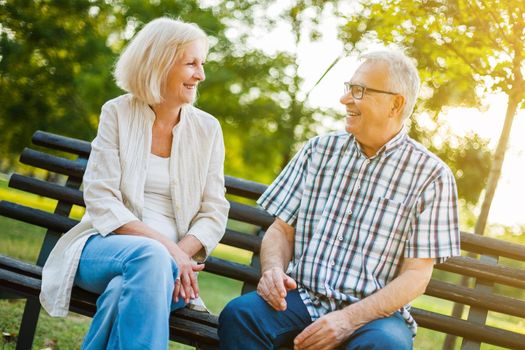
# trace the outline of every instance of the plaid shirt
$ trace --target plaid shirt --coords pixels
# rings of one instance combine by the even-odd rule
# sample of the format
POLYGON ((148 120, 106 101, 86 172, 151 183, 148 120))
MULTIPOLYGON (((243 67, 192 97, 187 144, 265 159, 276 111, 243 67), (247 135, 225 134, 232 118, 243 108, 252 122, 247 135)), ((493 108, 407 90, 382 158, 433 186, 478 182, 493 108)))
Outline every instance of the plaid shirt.
MULTIPOLYGON (((343 131, 311 139, 292 160, 257 202, 271 214, 295 227, 294 254, 287 273, 298 282, 300 294, 313 320, 329 312, 338 310, 381 289, 397 276, 404 258, 432 258, 437 263, 460 254, 456 185, 450 170, 442 161, 408 136, 404 129, 370 158, 366 157, 353 136, 343 131)), ((408 305, 400 310, 415 336, 417 326, 410 314, 408 305)))

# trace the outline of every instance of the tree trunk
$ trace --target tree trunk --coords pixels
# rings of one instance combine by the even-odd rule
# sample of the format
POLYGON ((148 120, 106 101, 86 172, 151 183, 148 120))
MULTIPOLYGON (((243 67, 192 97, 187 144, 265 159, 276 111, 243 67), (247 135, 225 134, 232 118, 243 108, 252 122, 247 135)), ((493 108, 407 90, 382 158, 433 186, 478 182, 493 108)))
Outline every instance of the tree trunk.
MULTIPOLYGON (((493 199, 501 173, 503 163, 508 143, 514 117, 516 112, 519 99, 512 89, 511 91, 507 107, 505 119, 503 127, 494 156, 489 175, 488 181, 486 186, 480 213, 474 231, 476 234, 483 235, 485 230, 488 217, 493 199)), ((453 350, 455 344, 456 336, 447 334, 442 349, 445 350, 453 350)), ((458 318, 463 314, 464 304, 455 303, 452 312, 451 316, 458 318)), ((469 278, 463 276, 459 284, 466 287, 469 282, 469 278)))
POLYGON ((488 217, 493 199, 501 173, 503 163, 508 144, 510 134, 514 117, 516 113, 517 107, 519 100, 515 92, 511 90, 507 107, 506 115, 502 131, 498 143, 494 156, 493 162, 491 167, 487 184, 479 216, 474 231, 476 234, 483 235, 486 227, 488 217))

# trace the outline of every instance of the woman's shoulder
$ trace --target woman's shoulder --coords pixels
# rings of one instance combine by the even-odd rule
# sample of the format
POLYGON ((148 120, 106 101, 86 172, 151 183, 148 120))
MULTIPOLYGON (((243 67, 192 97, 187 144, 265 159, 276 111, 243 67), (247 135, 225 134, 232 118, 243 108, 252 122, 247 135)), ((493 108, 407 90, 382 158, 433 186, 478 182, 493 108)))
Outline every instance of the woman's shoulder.
POLYGON ((220 124, 218 120, 212 115, 194 106, 190 106, 193 115, 192 119, 194 123, 198 124, 199 127, 211 130, 215 130, 218 128, 220 128, 220 124))
POLYGON ((107 101, 106 101, 102 107, 102 109, 106 109, 117 108, 117 109, 124 108, 128 108, 131 106, 132 100, 132 95, 128 93, 128 94, 121 95, 107 101))

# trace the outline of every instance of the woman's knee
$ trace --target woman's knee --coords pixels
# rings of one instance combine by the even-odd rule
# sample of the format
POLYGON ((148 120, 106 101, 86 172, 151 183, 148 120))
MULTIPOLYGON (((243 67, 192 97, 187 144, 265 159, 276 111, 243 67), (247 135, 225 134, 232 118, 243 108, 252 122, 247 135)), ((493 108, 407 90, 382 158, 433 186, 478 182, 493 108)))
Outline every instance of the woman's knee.
POLYGON ((136 247, 135 247, 132 255, 132 259, 140 261, 141 263, 148 264, 155 268, 171 267, 171 261, 172 259, 166 247, 159 242, 153 239, 143 238, 138 241, 136 247))
POLYGON ((159 242, 155 240, 147 238, 139 239, 134 249, 127 262, 128 266, 134 266, 135 270, 146 278, 155 279, 164 278, 168 284, 174 284, 174 275, 176 275, 176 264, 166 248, 159 242))
POLYGON ((119 300, 122 294, 123 284, 123 279, 121 275, 117 275, 109 282, 106 288, 97 301, 97 309, 99 310, 103 308, 116 308, 119 300))

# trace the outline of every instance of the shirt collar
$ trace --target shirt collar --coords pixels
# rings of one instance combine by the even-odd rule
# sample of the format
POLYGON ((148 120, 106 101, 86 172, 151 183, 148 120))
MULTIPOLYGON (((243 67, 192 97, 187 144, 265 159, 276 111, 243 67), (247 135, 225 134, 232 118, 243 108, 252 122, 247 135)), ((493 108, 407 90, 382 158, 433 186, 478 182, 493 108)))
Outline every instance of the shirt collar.
MULTIPOLYGON (((382 155, 389 156, 393 152, 403 145, 407 138, 408 137, 406 128, 404 125, 399 132, 395 136, 379 149, 377 153, 368 159, 373 159, 382 155)), ((363 151, 361 146, 354 136, 353 138, 353 142, 355 146, 364 157, 366 157, 363 151)))

